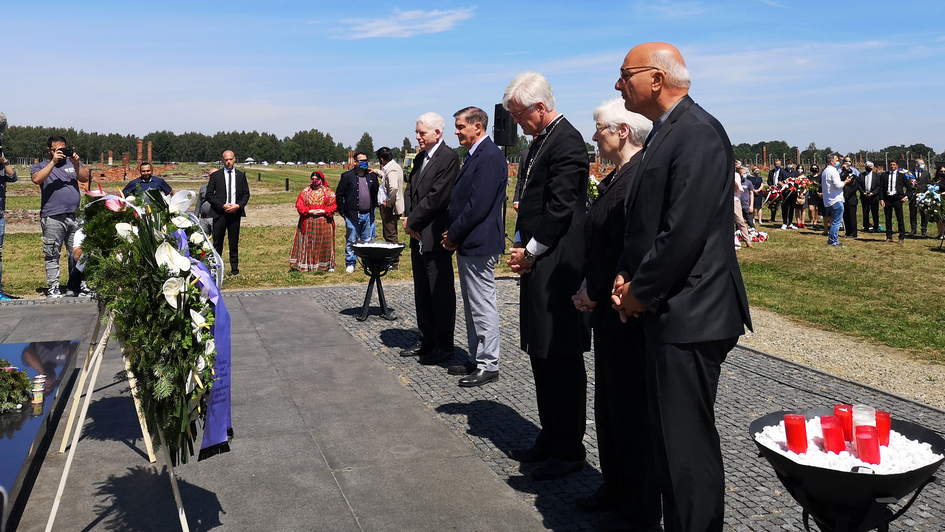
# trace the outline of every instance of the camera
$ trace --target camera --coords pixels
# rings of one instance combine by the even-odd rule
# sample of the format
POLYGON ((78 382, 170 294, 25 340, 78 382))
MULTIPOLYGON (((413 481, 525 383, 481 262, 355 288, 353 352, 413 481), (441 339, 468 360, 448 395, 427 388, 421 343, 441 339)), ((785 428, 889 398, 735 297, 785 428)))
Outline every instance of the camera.
POLYGON ((72 149, 68 148, 60 148, 58 151, 62 153, 66 158, 70 158, 73 156, 74 152, 72 149))

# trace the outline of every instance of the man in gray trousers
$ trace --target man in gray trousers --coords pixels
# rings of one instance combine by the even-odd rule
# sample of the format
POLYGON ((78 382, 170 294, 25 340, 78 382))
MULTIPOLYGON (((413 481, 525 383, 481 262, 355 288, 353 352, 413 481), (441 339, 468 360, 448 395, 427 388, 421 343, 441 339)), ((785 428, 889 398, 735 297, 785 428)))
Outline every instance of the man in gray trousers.
POLYGON ((459 386, 468 387, 480 386, 498 379, 499 327, 494 271, 500 255, 504 250, 504 229, 502 223, 502 211, 506 197, 508 167, 504 155, 487 134, 488 115, 477 107, 467 107, 454 114, 456 133, 460 144, 467 149, 468 153, 452 189, 449 211, 449 228, 443 235, 442 246, 449 251, 457 250, 457 264, 464 303, 469 353, 472 359, 461 365, 449 367, 447 372, 452 375, 465 375, 458 382, 459 386))

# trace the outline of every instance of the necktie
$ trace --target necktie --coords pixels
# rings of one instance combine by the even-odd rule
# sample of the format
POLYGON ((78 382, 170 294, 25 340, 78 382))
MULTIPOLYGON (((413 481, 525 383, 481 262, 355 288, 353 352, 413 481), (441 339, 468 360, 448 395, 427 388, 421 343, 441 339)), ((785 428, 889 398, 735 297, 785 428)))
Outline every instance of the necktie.
POLYGON ((228 203, 235 203, 234 199, 235 193, 234 189, 235 187, 234 170, 230 170, 227 172, 228 176, 227 182, 228 196, 228 203))
POLYGON ((895 187, 896 173, 894 172, 890 172, 889 177, 888 194, 890 195, 894 195, 895 193, 895 187))
POLYGON ((467 153, 464 158, 463 163, 465 164, 468 160, 470 158, 470 154, 468 153, 467 153))
POLYGON ((865 183, 865 188, 868 193, 870 189, 870 185, 871 177, 872 172, 868 172, 866 176, 865 183))

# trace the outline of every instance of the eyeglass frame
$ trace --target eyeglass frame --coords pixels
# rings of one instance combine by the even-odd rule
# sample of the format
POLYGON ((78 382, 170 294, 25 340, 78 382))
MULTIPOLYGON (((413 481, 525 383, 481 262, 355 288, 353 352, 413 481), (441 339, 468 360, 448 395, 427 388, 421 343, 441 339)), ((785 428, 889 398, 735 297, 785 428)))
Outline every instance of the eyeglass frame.
POLYGON ((520 120, 522 115, 527 111, 532 108, 536 105, 542 102, 536 102, 526 107, 521 111, 517 113, 511 112, 509 109, 509 111, 513 118, 517 119, 515 120, 520 120))
POLYGON ((661 68, 653 66, 641 66, 639 67, 626 67, 620 69, 620 79, 626 83, 633 76, 639 73, 651 70, 662 70, 661 68), (624 72, 626 70, 631 70, 634 69, 640 69, 635 72, 631 72, 629 75, 625 75, 624 72))

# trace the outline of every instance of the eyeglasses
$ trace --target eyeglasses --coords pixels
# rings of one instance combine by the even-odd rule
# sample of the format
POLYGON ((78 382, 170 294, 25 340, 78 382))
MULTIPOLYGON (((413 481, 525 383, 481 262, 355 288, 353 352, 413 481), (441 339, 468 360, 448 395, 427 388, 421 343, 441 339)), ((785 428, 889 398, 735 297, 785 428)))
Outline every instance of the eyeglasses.
POLYGON ((606 125, 596 124, 595 125, 595 126, 597 133, 601 133, 605 130, 610 130, 610 127, 606 125))
POLYGON ((642 67, 628 67, 620 69, 620 79, 626 82, 634 75, 645 71, 652 70, 661 70, 660 68, 652 66, 644 66, 642 67), (635 69, 639 69, 634 72, 628 72, 635 69))
POLYGON ((518 120, 524 113, 536 105, 537 105, 537 101, 536 103, 529 106, 517 113, 513 112, 510 111, 510 113, 514 118, 518 120))

